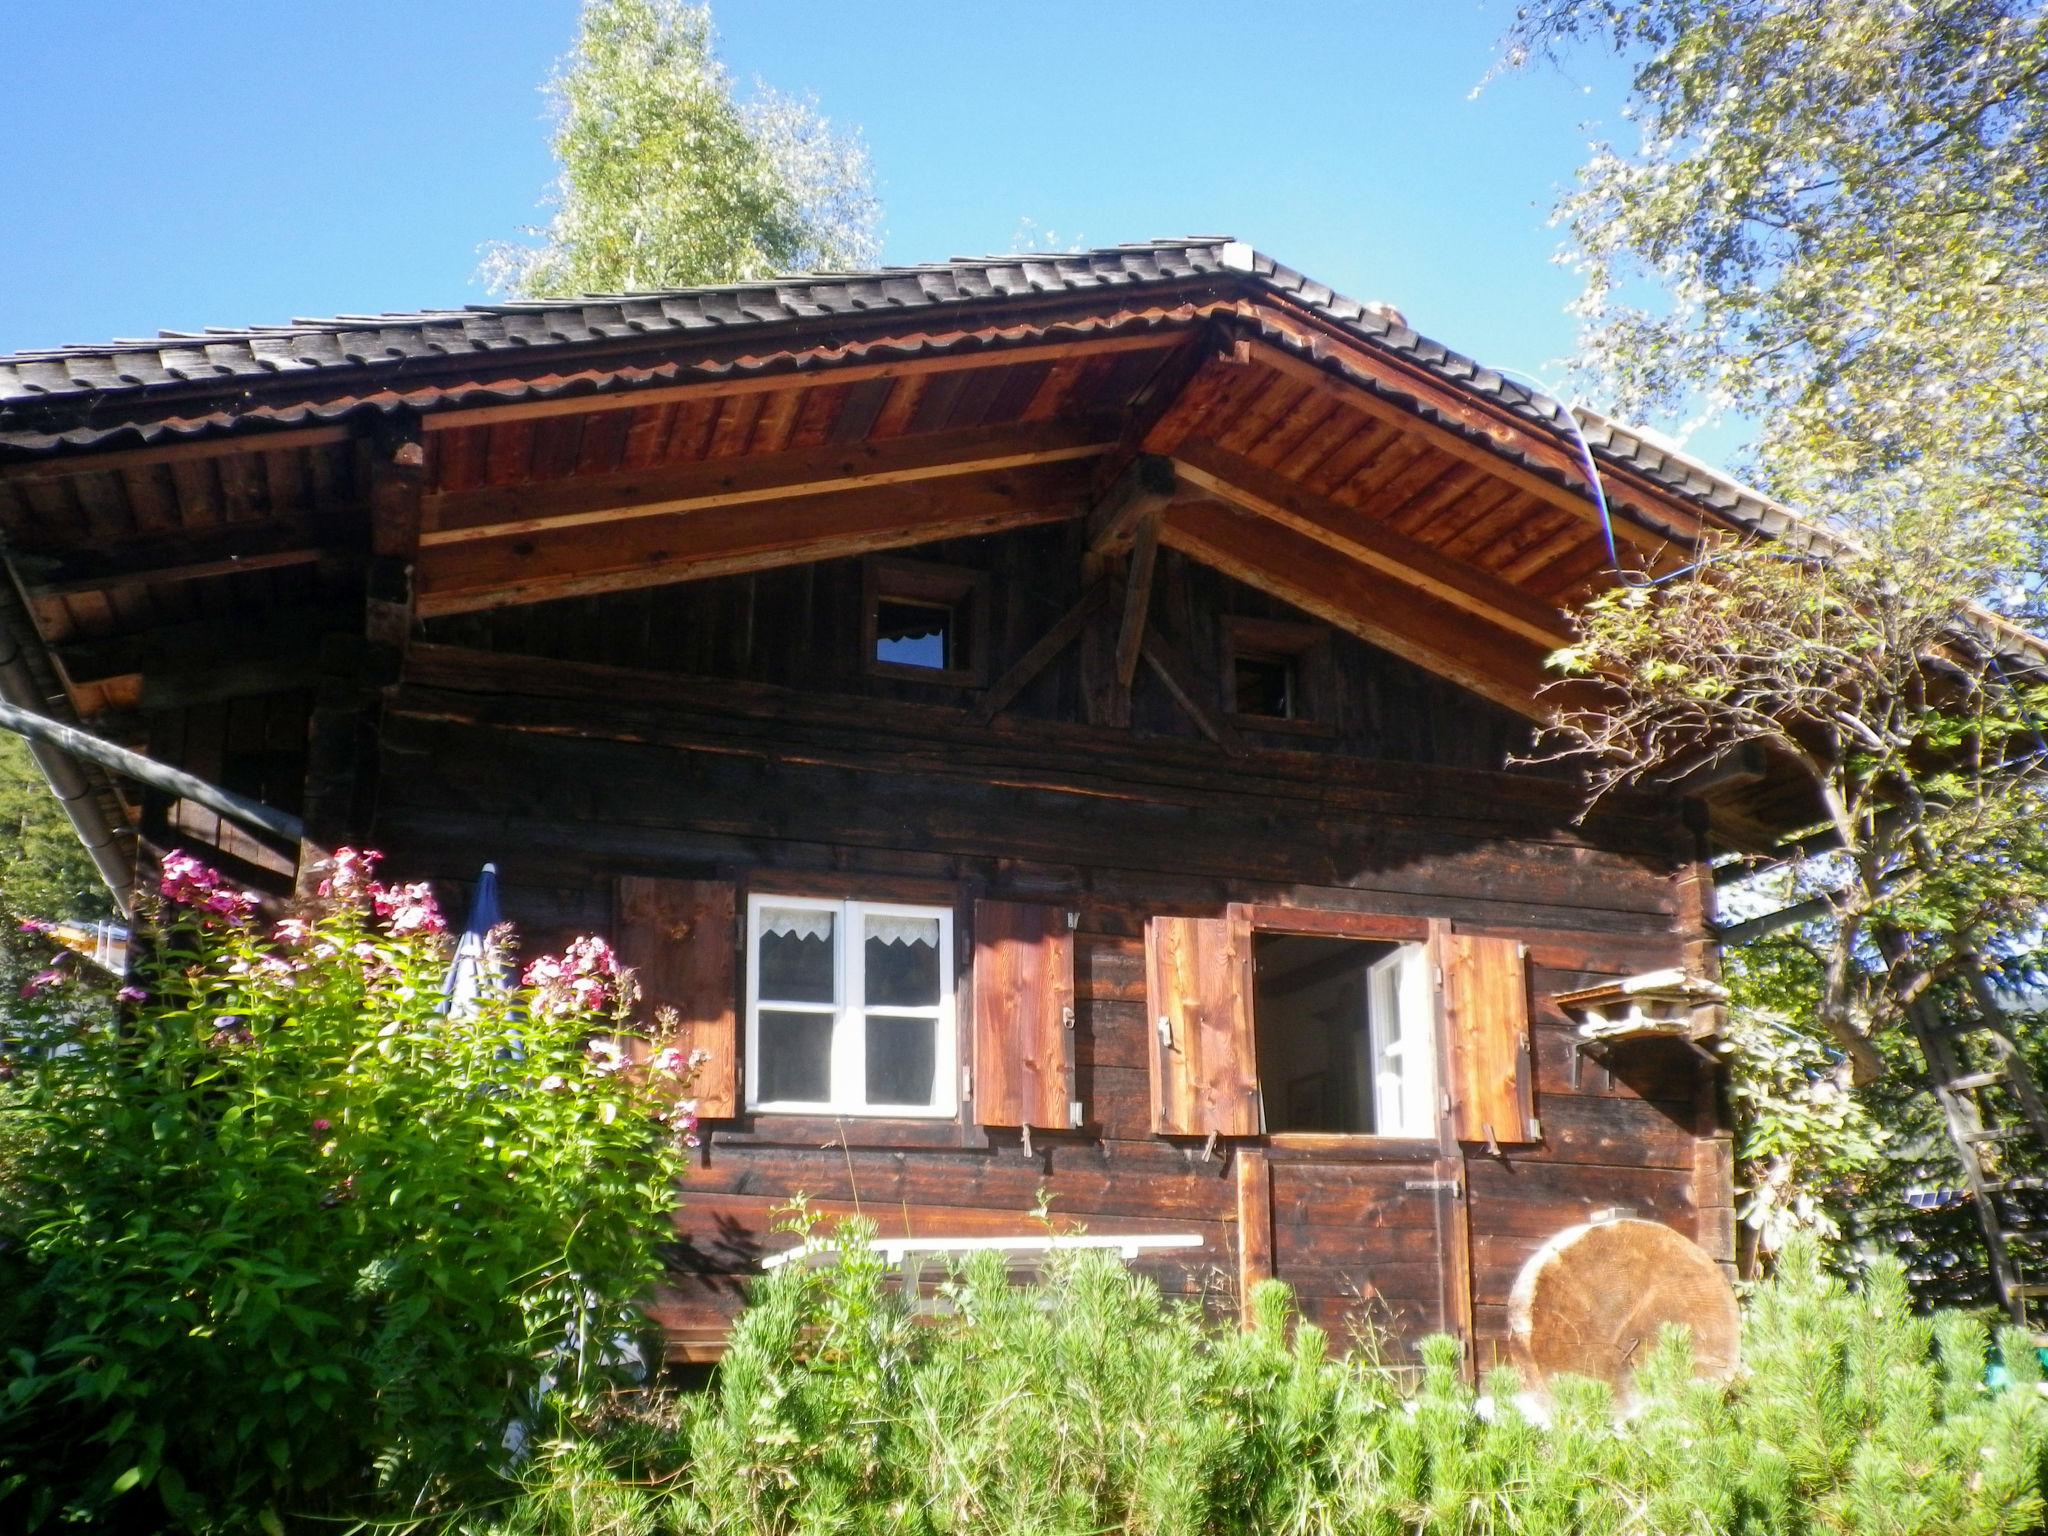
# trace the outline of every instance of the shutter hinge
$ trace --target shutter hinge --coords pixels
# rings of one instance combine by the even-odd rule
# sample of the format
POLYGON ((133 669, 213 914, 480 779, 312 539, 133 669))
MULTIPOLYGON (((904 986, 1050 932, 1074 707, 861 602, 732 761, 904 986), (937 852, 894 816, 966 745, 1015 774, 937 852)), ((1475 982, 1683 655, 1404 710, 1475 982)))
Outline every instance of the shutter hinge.
POLYGON ((1157 1034, 1160 1045, 1170 1049, 1172 1045, 1172 1031, 1169 1016, 1163 1013, 1158 1016, 1156 1026, 1157 1034))
POLYGON ((1078 1099, 1069 1100, 1069 1129, 1079 1129, 1084 1123, 1084 1107, 1082 1101, 1078 1099))
POLYGON ((1065 915, 1067 927, 1071 931, 1078 930, 1080 914, 1077 910, 1068 910, 1065 915))
POLYGON ((1072 1030, 1076 1027, 1076 1011, 1072 1003, 1062 1006, 1062 1023, 1065 1029, 1072 1030))
POLYGON ((971 1066, 963 1066, 961 1079, 963 1100, 972 1100, 972 1071, 971 1066))

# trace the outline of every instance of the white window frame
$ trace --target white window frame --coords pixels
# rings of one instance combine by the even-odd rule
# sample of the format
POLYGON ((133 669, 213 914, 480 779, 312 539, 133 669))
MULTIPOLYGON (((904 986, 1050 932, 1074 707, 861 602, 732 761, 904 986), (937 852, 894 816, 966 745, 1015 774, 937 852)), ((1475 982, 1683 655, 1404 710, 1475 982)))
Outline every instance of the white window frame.
POLYGON ((745 1104, 749 1112, 840 1115, 886 1118, 948 1119, 958 1115, 959 1077, 956 1014, 957 978, 952 907, 945 906, 749 893, 746 962, 745 1104), (760 1030, 759 950, 765 908, 812 910, 835 913, 835 996, 831 1005, 769 1002, 777 1010, 829 1014, 833 1020, 830 1060, 830 1096, 823 1101, 764 1100, 759 1097, 760 1030), (937 1008, 864 1006, 866 920, 869 915, 937 918, 941 986, 937 1008), (933 1019, 935 1031, 934 1100, 929 1106, 866 1103, 866 1019, 869 1015, 933 1019))
POLYGON ((1369 1028, 1375 1130, 1369 1135, 1407 1139, 1433 1138, 1436 1134, 1437 1030, 1426 943, 1407 942, 1371 965, 1368 972, 1369 1028), (1398 1038, 1387 1026, 1397 1021, 1398 1038))

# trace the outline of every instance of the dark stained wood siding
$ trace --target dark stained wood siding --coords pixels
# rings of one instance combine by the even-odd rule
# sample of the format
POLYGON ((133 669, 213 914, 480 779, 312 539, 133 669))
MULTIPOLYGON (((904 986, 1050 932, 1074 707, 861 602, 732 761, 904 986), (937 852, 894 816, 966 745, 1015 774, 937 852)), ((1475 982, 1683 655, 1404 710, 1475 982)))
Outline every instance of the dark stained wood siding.
MULTIPOLYGON (((1626 1206, 1733 1255, 1712 1072, 1694 1056, 1631 1047, 1605 1068, 1578 1055, 1550 995, 1595 980, 1676 964, 1698 949, 1695 842, 1674 805, 1618 801, 1585 827, 1569 784, 1499 764, 1519 729, 1485 705, 1335 636, 1339 685, 1354 712, 1338 735, 1272 732, 1232 758, 1196 736, 1162 697, 1155 731, 1083 722, 1073 652, 992 722, 977 723, 969 696, 866 676, 841 642, 857 629, 857 562, 735 581, 431 626, 440 639, 493 640, 506 654, 422 644, 385 709, 375 837, 409 870, 460 881, 487 857, 502 868, 509 915, 544 936, 611 923, 610 881, 622 874, 954 902, 970 963, 976 901, 1012 901, 1074 911, 1074 1086, 1084 1120, 1075 1132, 1037 1130, 1029 1155, 1015 1130, 959 1123, 742 1116, 711 1129, 684 1191, 671 1279, 656 1307, 679 1351, 709 1351, 764 1254, 786 1244, 774 1211, 801 1191, 826 1216, 862 1214, 888 1234, 1029 1234, 1041 1189, 1058 1220, 1106 1232, 1188 1233, 1202 1246, 1144 1261, 1165 1286, 1233 1312, 1240 1278, 1238 1141, 1166 1140, 1153 1132, 1145 925, 1158 915, 1223 920, 1233 902, 1436 919, 1527 947, 1530 1060, 1544 1141, 1443 1164, 1435 1145, 1386 1145, 1335 1158, 1270 1147, 1270 1266, 1341 1340, 1381 1328, 1397 1357, 1416 1336, 1471 1316, 1482 1363, 1500 1347, 1506 1297, 1519 1265, 1547 1235, 1608 1206, 1626 1206), (1461 1230, 1469 1224, 1471 1290, 1454 1307, 1444 1277, 1462 1275, 1461 1230)), ((998 671, 1072 600, 1072 583, 1034 590, 997 575, 998 671)), ((931 550, 958 565, 1013 557, 1040 534, 931 550)), ((1219 619, 1163 584, 1156 596, 1180 634, 1219 619)), ((1220 609, 1260 606, 1192 566, 1182 576, 1220 609)))

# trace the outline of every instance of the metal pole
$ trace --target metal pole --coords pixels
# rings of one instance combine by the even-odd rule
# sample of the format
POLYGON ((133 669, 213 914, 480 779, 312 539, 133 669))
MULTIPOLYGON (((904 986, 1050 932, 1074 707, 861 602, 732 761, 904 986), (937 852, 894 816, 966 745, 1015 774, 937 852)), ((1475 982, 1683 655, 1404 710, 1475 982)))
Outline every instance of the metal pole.
POLYGON ((182 799, 192 801, 233 820, 295 843, 304 837, 303 819, 227 790, 72 727, 10 703, 0 702, 0 726, 75 757, 96 763, 110 771, 182 799))

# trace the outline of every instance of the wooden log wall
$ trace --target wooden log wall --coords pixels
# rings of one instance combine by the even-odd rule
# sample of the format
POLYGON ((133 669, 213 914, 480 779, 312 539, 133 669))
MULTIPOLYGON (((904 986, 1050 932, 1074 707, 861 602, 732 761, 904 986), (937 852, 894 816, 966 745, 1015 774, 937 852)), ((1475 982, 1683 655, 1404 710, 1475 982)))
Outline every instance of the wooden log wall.
MULTIPOLYGON (((1260 736, 1233 757, 1194 735, 1169 698, 1134 700, 1134 729, 1088 724, 1073 656, 991 722, 976 721, 969 696, 866 675, 846 637, 859 634, 857 562, 434 622, 385 708, 373 838, 403 869, 460 887, 486 859, 503 871, 507 911, 538 942, 611 925, 612 881, 625 874, 732 881, 745 889, 943 898, 966 920, 977 898, 1059 903, 1074 910, 1077 1130, 1034 1135, 949 1123, 744 1116, 712 1128, 687 1184, 660 1314, 679 1356, 710 1355, 764 1254, 787 1243, 773 1213, 800 1192, 825 1216, 863 1214, 889 1235, 1029 1234, 1041 1189, 1057 1218, 1099 1232, 1192 1232, 1203 1246, 1143 1263, 1168 1288, 1233 1312, 1246 1255, 1294 1285, 1304 1314, 1347 1339, 1384 1330, 1392 1359, 1423 1333, 1468 1323, 1481 1365, 1503 1346, 1507 1295, 1522 1261, 1550 1234, 1610 1206, 1666 1222, 1732 1260, 1725 1136, 1712 1069, 1685 1046, 1629 1046, 1602 1065, 1578 1054, 1552 993, 1698 957, 1697 845, 1676 806, 1632 801, 1579 828, 1571 786, 1501 762, 1521 729, 1499 711, 1364 646, 1333 636, 1342 705, 1334 730, 1260 736), (1204 1148, 1151 1134, 1143 931, 1148 915, 1217 915, 1235 901, 1441 919, 1528 945, 1538 1142, 1491 1154, 1467 1145, 1448 1195, 1433 1144, 1309 1148, 1265 1137, 1204 1148)), ((1057 529, 929 552, 996 570, 998 656, 1021 654, 1075 595, 1049 574, 1068 554, 1057 529)), ((1186 652, 1208 656, 1225 615, 1291 616, 1169 554, 1158 595, 1186 652)))

